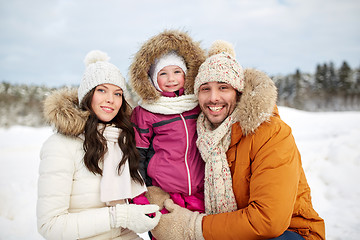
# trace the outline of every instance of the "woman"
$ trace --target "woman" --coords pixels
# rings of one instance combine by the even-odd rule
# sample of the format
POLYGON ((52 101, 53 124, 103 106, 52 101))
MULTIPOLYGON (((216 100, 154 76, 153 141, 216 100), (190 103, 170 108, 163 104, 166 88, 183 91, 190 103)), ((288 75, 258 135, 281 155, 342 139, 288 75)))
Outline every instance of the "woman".
POLYGON ((130 96, 126 90, 126 83, 118 68, 108 62, 108 57, 105 53, 98 51, 92 51, 86 56, 85 61, 87 67, 77 93, 72 90, 67 89, 56 92, 47 98, 44 105, 44 113, 48 122, 54 125, 57 132, 46 140, 41 150, 41 160, 39 170, 37 213, 38 231, 47 239, 139 239, 137 234, 151 230, 156 226, 161 216, 157 205, 142 205, 128 204, 127 200, 133 198, 146 191, 144 182, 138 171, 139 156, 136 148, 133 129, 130 120, 131 109, 126 100, 130 96), (155 218, 146 216, 155 212, 155 218))

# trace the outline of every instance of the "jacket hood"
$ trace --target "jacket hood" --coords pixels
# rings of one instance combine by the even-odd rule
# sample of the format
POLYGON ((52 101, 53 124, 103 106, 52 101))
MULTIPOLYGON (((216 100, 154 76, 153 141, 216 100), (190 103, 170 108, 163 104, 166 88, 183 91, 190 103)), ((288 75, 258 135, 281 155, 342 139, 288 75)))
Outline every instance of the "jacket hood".
POLYGON ((240 125, 242 129, 243 135, 247 135, 255 132, 255 131, 262 123, 270 120, 270 117, 276 114, 277 89, 273 81, 263 72, 253 69, 245 69, 244 74, 245 85, 240 99, 237 105, 238 113, 237 118, 240 125))
POLYGON ((67 89, 60 89, 55 91, 45 99, 44 104, 44 115, 45 119, 49 124, 53 125, 57 132, 69 136, 77 136, 83 133, 87 119, 88 119, 89 113, 88 111, 84 111, 79 108, 79 104, 77 94, 77 89, 67 89))
POLYGON ((156 61, 154 60, 173 50, 183 57, 187 68, 187 73, 185 77, 185 94, 193 94, 194 81, 199 67, 205 59, 205 51, 200 48, 200 42, 194 42, 187 33, 175 30, 165 30, 165 31, 151 38, 143 44, 139 51, 135 55, 129 70, 130 83, 131 83, 133 89, 142 100, 144 102, 153 102, 160 98, 161 94, 156 89, 149 80, 149 75, 148 75, 151 65, 156 61))

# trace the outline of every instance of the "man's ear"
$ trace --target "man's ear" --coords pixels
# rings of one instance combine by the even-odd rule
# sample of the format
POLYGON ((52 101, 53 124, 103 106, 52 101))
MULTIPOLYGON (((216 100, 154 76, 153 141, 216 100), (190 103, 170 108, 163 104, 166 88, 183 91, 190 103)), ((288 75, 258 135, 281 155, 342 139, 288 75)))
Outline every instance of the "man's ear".
POLYGON ((237 91, 236 92, 236 102, 239 102, 241 98, 242 94, 241 92, 237 91))

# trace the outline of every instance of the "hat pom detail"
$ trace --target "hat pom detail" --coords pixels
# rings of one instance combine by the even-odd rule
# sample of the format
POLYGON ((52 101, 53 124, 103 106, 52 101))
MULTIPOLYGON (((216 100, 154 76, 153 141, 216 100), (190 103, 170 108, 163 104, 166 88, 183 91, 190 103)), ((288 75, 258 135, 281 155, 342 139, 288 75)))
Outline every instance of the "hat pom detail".
POLYGON ((211 46, 208 51, 209 56, 201 66, 200 66, 198 74, 196 77, 194 85, 194 92, 196 96, 199 91, 200 86, 205 83, 210 82, 223 82, 229 84, 236 90, 239 92, 243 92, 244 88, 244 73, 243 69, 240 64, 236 61, 235 56, 235 52, 234 48, 232 44, 226 41, 220 40, 216 40, 211 46))
POLYGON ((85 57, 84 62, 86 67, 89 66, 89 65, 100 61, 107 62, 111 59, 110 58, 107 54, 108 53, 103 52, 99 50, 91 50, 85 57))
POLYGON ((126 82, 120 71, 116 66, 109 62, 110 57, 106 53, 99 50, 92 50, 85 56, 84 61, 86 68, 84 73, 80 84, 78 90, 78 95, 79 103, 81 104, 83 99, 87 93, 97 86, 101 84, 112 84, 121 88, 123 91, 125 99, 129 96, 126 90, 126 82))
POLYGON ((216 40, 211 46, 208 52, 208 55, 209 57, 220 53, 222 52, 226 52, 227 53, 233 57, 235 58, 235 52, 234 48, 232 44, 226 41, 222 40, 216 40))

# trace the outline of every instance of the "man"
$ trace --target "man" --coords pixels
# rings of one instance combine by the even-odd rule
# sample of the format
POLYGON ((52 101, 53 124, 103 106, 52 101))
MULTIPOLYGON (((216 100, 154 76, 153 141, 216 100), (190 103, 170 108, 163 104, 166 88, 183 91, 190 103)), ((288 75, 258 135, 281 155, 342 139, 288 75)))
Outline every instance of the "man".
POLYGON ((244 70, 230 53, 234 52, 230 44, 218 40, 212 47, 209 52, 210 57, 202 64, 195 80, 194 91, 198 98, 202 112, 198 118, 197 125, 198 136, 197 145, 206 164, 205 169, 205 205, 206 215, 184 209, 173 203, 171 199, 165 200, 164 205, 171 213, 162 215, 159 225, 152 231, 156 239, 285 239, 325 239, 325 231, 324 222, 312 207, 310 191, 301 163, 301 158, 290 128, 280 119, 276 105, 277 92, 274 84, 270 78, 263 73, 252 69, 244 70))

